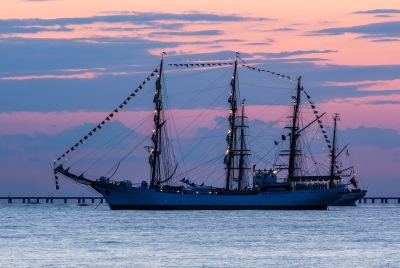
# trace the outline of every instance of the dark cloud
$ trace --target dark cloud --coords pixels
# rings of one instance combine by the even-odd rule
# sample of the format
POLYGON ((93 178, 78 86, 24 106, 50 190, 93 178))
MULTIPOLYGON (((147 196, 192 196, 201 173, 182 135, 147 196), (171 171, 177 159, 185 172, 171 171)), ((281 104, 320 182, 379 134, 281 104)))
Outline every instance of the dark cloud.
POLYGON ((373 42, 399 42, 400 40, 400 39, 392 39, 384 38, 386 39, 382 39, 370 40, 373 42))
POLYGON ((382 105, 389 104, 400 104, 400 101, 374 101, 370 102, 367 103, 377 105, 381 105, 384 104, 382 105))
POLYGON ((376 23, 364 25, 348 27, 334 28, 328 28, 312 32, 308 35, 341 35, 347 33, 354 33, 370 35, 372 37, 386 36, 387 37, 395 37, 400 36, 400 21, 394 21, 392 22, 388 22, 376 23))
POLYGON ((135 13, 131 14, 124 14, 101 16, 74 18, 41 19, 14 19, 0 20, 0 27, 37 26, 48 26, 61 25, 59 26, 76 25, 89 24, 102 22, 109 23, 116 23, 131 22, 135 24, 147 24, 151 22, 174 20, 179 20, 191 22, 206 21, 215 22, 222 21, 226 22, 243 21, 266 21, 271 19, 265 18, 246 17, 235 15, 219 15, 203 13, 184 14, 162 13, 135 13))
POLYGON ((71 32, 74 30, 70 28, 60 27, 62 28, 49 28, 30 26, 32 27, 8 27, 0 26, 0 34, 19 33, 29 33, 48 32, 71 32))
POLYGON ((386 15, 376 15, 373 17, 382 18, 387 18, 392 17, 394 16, 386 15))
POLYGON ((276 29, 272 29, 271 31, 283 32, 286 31, 294 31, 298 29, 290 28, 278 28, 276 29))
POLYGON ((270 43, 264 42, 261 42, 257 43, 247 43, 246 45, 260 46, 267 45, 272 45, 270 43))
POLYGON ((222 35, 223 33, 223 31, 217 30, 203 30, 199 31, 177 31, 159 32, 153 32, 148 35, 161 35, 180 36, 203 36, 218 35, 222 35))
POLYGON ((393 14, 400 13, 400 10, 396 9, 373 9, 375 10, 358 11, 352 13, 355 14, 379 14, 386 13, 393 14))
POLYGON ((294 56, 310 54, 316 54, 335 53, 339 51, 337 50, 306 50, 308 51, 302 50, 299 50, 295 51, 287 51, 276 53, 262 53, 266 56, 272 58, 284 58, 294 56))
POLYGON ((375 146, 385 148, 389 148, 400 147, 400 136, 396 130, 392 129, 372 128, 368 128, 361 126, 355 129, 349 128, 342 132, 343 136, 345 137, 346 141, 350 142, 351 145, 371 146, 375 146))

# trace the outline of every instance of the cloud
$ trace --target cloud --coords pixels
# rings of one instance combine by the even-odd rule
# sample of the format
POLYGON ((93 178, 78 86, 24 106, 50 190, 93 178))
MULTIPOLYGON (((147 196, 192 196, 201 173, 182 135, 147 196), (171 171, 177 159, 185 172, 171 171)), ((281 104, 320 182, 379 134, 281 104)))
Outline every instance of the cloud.
POLYGON ((346 141, 350 142, 350 144, 355 145, 359 145, 375 146, 385 148, 389 148, 400 147, 400 134, 394 129, 373 128, 369 128, 362 126, 356 128, 348 128, 341 133, 346 137, 346 141))
POLYGON ((389 22, 385 22, 369 24, 349 27, 333 28, 327 28, 312 32, 308 35, 342 35, 346 33, 350 33, 365 34, 374 37, 384 36, 389 37, 395 37, 400 36, 400 21, 393 21, 389 22))
POLYGON ((329 86, 334 86, 341 87, 350 86, 354 86, 358 89, 356 90, 365 91, 386 91, 391 90, 400 91, 400 79, 396 79, 392 80, 374 80, 376 81, 370 80, 359 81, 343 82, 327 82, 322 85, 329 86))
POLYGON ((355 14, 382 14, 387 13, 392 14, 396 14, 400 13, 400 10, 396 9, 372 9, 374 10, 358 11, 352 13, 355 14))
POLYGON ((159 35, 178 36, 198 36, 205 35, 203 36, 216 35, 222 35, 223 33, 223 31, 217 30, 202 30, 200 31, 177 31, 159 32, 151 32, 150 35, 159 35))
POLYGON ((371 42, 399 42, 400 40, 400 39, 396 39, 390 38, 392 39, 386 38, 385 39, 381 39, 371 40, 371 42))
POLYGON ((336 53, 339 51, 337 50, 317 50, 313 49, 315 50, 304 50, 290 51, 286 51, 275 53, 259 53, 257 54, 261 54, 271 58, 284 58, 294 56, 304 55, 311 54, 319 54, 332 53, 336 53))
POLYGON ((290 28, 279 28, 275 29, 270 30, 272 31, 279 32, 291 31, 295 31, 298 29, 290 28))
POLYGON ((386 15, 376 15, 373 17, 382 18, 387 18, 392 17, 394 16, 386 15))

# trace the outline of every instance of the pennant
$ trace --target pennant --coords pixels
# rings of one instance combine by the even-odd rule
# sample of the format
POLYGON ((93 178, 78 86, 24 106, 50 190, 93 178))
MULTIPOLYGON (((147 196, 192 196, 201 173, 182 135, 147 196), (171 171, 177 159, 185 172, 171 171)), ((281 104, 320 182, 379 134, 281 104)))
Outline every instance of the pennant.
POLYGON ((127 101, 124 101, 123 104, 126 105, 127 103, 127 101))
POLYGON ((328 143, 330 143, 330 141, 328 140, 325 141, 328 143))
POLYGON ((79 145, 79 143, 77 143, 76 142, 75 147, 78 147, 79 145))
POLYGON ((278 145, 278 142, 276 141, 273 142, 275 143, 273 144, 278 145))
POLYGON ((150 77, 147 77, 146 80, 149 81, 150 81, 150 77))
POLYGON ((96 127, 99 129, 101 129, 102 126, 100 124, 96 127))
POLYGON ((108 117, 107 116, 105 120, 107 121, 110 121, 110 118, 108 117))
POLYGON ((320 125, 320 128, 323 128, 323 125, 320 125))
POLYGON ((108 116, 111 118, 115 115, 112 113, 108 116))
POLYGON ((138 92, 140 90, 138 89, 137 89, 133 92, 138 92))
POLYGON ((317 114, 319 112, 315 110, 314 109, 314 113, 317 114))
MULTIPOLYGON (((150 77, 151 75, 151 77, 154 76, 154 73, 151 73, 150 77)), ((175 65, 177 66, 176 63, 175 65)))
POLYGON ((89 136, 92 136, 94 134, 91 132, 90 131, 89 136))
POLYGON ((152 72, 157 73, 158 73, 158 70, 156 69, 152 72))
POLYGON ((70 150, 73 151, 74 151, 74 147, 71 147, 70 150))
POLYGON ((188 64, 183 64, 187 67, 188 67, 188 64))
POLYGON ((56 186, 56 190, 59 190, 59 186, 57 184, 56 186))
POLYGON ((101 124, 104 125, 105 123, 105 121, 102 121, 101 124))
POLYGON ((309 100, 311 98, 308 94, 307 97, 309 100))
POLYGON ((81 138, 80 143, 83 144, 83 140, 81 138))
POLYGON ((86 141, 88 138, 87 134, 84 138, 86 141))
POLYGON ((67 149, 66 154, 69 154, 69 150, 68 151, 67 149))
POLYGON ((118 109, 115 109, 114 112, 117 113, 118 111, 118 109))
POLYGON ((312 109, 315 109, 315 106, 313 105, 311 105, 312 109))
POLYGON ((122 103, 119 107, 121 110, 123 108, 123 104, 122 103))
POLYGON ((282 135, 282 140, 286 140, 286 136, 284 135, 282 135))
POLYGON ((62 158, 60 157, 56 160, 58 161, 62 158))
POLYGON ((314 104, 314 102, 310 101, 309 102, 310 104, 314 104))
POLYGON ((133 97, 136 95, 133 93, 130 95, 133 97))
MULTIPOLYGON (((142 85, 141 84, 138 88, 138 89, 142 89, 142 85)), ((136 92, 137 92, 137 91, 136 90, 136 92)))
POLYGON ((326 134, 326 131, 322 130, 323 133, 326 134))
POLYGON ((142 84, 144 85, 146 82, 147 81, 143 81, 142 84))
POLYGON ((326 135, 323 136, 326 138, 328 138, 328 136, 326 135))
POLYGON ((65 154, 63 154, 62 157, 65 157, 65 154))
POLYGON ((183 64, 179 64, 179 66, 183 66, 183 64))
POLYGON ((321 120, 317 120, 319 124, 322 124, 322 121, 321 120))
POLYGON ((92 131, 92 132, 96 132, 97 130, 95 127, 92 131))

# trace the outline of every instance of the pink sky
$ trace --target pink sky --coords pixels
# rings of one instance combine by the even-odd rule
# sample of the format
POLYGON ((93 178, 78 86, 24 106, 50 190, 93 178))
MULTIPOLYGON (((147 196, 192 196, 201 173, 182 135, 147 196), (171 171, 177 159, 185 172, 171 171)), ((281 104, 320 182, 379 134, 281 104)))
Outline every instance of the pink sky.
MULTIPOLYGON (((193 21, 180 19, 162 20, 153 20, 151 24, 136 22, 104 22, 72 23, 62 26, 56 24, 48 26, 34 25, 19 27, 25 30, 33 27, 46 30, 37 32, 11 31, 0 32, 0 44, 17 37, 15 44, 22 44, 37 40, 65 42, 80 38, 79 42, 111 46, 125 39, 158 42, 160 46, 149 46, 146 50, 149 54, 159 56, 162 52, 182 54, 215 53, 222 51, 237 51, 247 55, 244 60, 259 62, 260 66, 273 60, 290 60, 294 62, 309 59, 311 64, 320 70, 327 70, 332 67, 388 67, 400 64, 399 37, 387 36, 368 37, 368 33, 353 33, 318 35, 315 31, 331 28, 346 28, 376 23, 400 22, 400 12, 378 17, 373 14, 353 14, 358 11, 385 9, 400 10, 400 1, 378 1, 374 0, 358 1, 320 1, 316 0, 294 1, 265 1, 213 0, 195 1, 173 0, 169 1, 95 0, 64 0, 42 1, 2 0, 0 19, 4 21, 14 19, 36 19, 83 18, 116 14, 156 13, 234 15, 252 19, 238 20, 193 21), (278 53, 299 51, 311 52, 282 57, 278 53), (178 34, 203 31, 218 32, 217 34, 178 34), (182 25, 176 30, 173 25, 182 25)), ((371 78, 365 74, 356 77, 321 77, 317 86, 336 89, 339 96, 325 97, 323 91, 315 92, 324 101, 316 104, 319 111, 324 112, 331 118, 333 113, 339 112, 342 118, 339 129, 364 127, 396 130, 400 136, 400 121, 397 115, 400 114, 400 78, 388 78, 383 70, 382 75, 371 78), (342 89, 356 87, 357 92, 347 95, 342 89)), ((20 90, 19 86, 44 81, 63 84, 66 80, 91 82, 106 81, 107 77, 118 76, 125 78, 141 72, 123 69, 119 62, 114 70, 105 68, 106 63, 93 61, 81 63, 77 61, 65 67, 61 64, 49 67, 40 64, 47 61, 45 46, 40 55, 35 54, 38 63, 34 69, 3 68, 0 74, 0 82, 3 86, 3 99, 7 99, 9 92, 20 90)), ((80 109, 44 111, 28 111, 19 106, 16 110, 0 112, 0 136, 25 134, 33 136, 37 133, 43 133, 54 137, 62 132, 87 123, 98 124, 109 113, 101 111, 80 109)), ((361 173, 379 177, 382 169, 387 170, 383 177, 397 177, 395 170, 400 170, 400 164, 396 162, 400 153, 398 148, 378 148, 374 146, 361 146, 355 149, 361 160, 361 173)), ((247 108, 247 115, 265 122, 274 119, 267 114, 259 115, 261 107, 252 106, 247 108)), ((207 115, 198 127, 214 128, 216 116, 226 116, 221 112, 207 115)), ((131 122, 126 118, 142 118, 149 112, 129 111, 129 116, 120 120, 128 127, 131 122)), ((35 156, 26 154, 21 163, 33 169, 35 165, 30 160, 35 156)), ((202 109, 180 110, 185 116, 196 116, 202 109)), ((12 174, 12 168, 16 167, 3 161, 4 174, 12 174)), ((178 121, 178 128, 182 128, 192 121, 190 117, 178 121)), ((47 176, 48 171, 33 170, 36 177, 47 176)), ((376 183, 384 178, 374 179, 365 175, 366 181, 376 183)), ((275 112, 281 115, 287 107, 276 107, 275 112)), ((145 63, 138 61, 130 64, 140 67, 145 63)), ((306 70, 293 70, 300 73, 288 73, 293 77, 306 70)), ((24 170, 18 170, 18 178, 24 177, 24 170)), ((14 155, 11 159, 14 163, 20 157, 14 155)), ((132 87, 141 81, 133 80, 132 87)), ((65 141, 68 146, 76 141, 65 141)), ((196 133, 183 133, 188 137, 196 133)), ((132 47, 132 54, 137 53, 132 47)), ((53 63, 58 63, 56 56, 53 63)), ((143 75, 148 75, 147 68, 143 75)))

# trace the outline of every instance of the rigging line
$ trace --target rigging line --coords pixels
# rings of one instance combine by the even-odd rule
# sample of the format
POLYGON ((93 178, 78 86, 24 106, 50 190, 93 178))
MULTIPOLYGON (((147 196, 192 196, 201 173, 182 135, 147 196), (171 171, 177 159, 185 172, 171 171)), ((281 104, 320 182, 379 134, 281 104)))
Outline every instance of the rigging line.
MULTIPOLYGON (((81 147, 85 147, 84 145, 90 141, 91 142, 92 142, 98 139, 105 134, 108 130, 112 128, 113 125, 117 122, 118 122, 121 117, 121 114, 125 114, 127 112, 125 109, 124 111, 117 115, 113 121, 108 124, 104 125, 103 126, 103 130, 98 134, 93 137, 92 137, 82 144, 81 143, 81 147)), ((91 155, 89 153, 89 155, 83 158, 79 161, 73 164, 70 164, 70 167, 82 161, 89 156, 91 155)), ((147 93, 145 93, 144 96, 140 97, 136 102, 132 103, 132 105, 136 104, 138 101, 145 97, 147 93)), ((95 153, 96 151, 101 149, 101 146, 100 148, 91 153, 95 153)), ((131 126, 131 129, 134 125, 135 127, 135 124, 131 126)), ((77 152, 79 154, 80 152, 81 151, 77 152)), ((122 135, 124 132, 120 134, 122 135)), ((112 140, 108 141, 111 142, 112 140)), ((108 144, 107 142, 105 145, 108 144)), ((128 109, 131 110, 131 108, 128 109)), ((116 139, 118 137, 117 135, 116 139)))
MULTIPOLYGON (((232 66, 223 66, 224 67, 220 68, 211 67, 207 69, 202 68, 201 70, 203 71, 199 72, 195 72, 194 71, 198 70, 198 68, 185 69, 183 72, 194 72, 191 74, 173 76, 168 78, 167 81, 190 77, 201 75, 206 73, 215 72, 225 68, 229 68, 232 66)), ((169 71, 163 73, 173 73, 181 71, 180 72, 181 74, 182 70, 169 70, 169 71)), ((220 67, 222 67, 221 66, 217 66, 220 67)))
POLYGON ((293 92, 291 91, 290 91, 284 95, 280 98, 271 104, 266 106, 266 107, 259 112, 254 115, 251 117, 249 117, 249 121, 250 120, 254 118, 261 113, 271 108, 283 99, 285 98, 293 92))
POLYGON ((207 88, 206 90, 202 89, 198 90, 184 91, 173 93, 168 95, 172 97, 173 96, 189 94, 203 91, 210 91, 214 89, 217 89, 226 87, 226 85, 222 86, 207 88))
POLYGON ((240 84, 249 85, 255 87, 267 88, 276 89, 284 89, 291 90, 294 88, 285 87, 281 87, 267 86, 256 84, 244 82, 243 82, 240 84))
POLYGON ((224 155, 220 155, 200 165, 186 171, 187 172, 185 172, 181 174, 186 174, 188 177, 188 173, 189 173, 205 165, 210 163, 211 162, 215 161, 215 160, 220 158, 224 155))
MULTIPOLYGON (((100 149, 101 150, 103 150, 105 146, 114 141, 128 131, 133 129, 132 128, 132 127, 138 124, 138 126, 134 129, 133 130, 134 131, 136 130, 146 122, 152 115, 151 113, 151 115, 144 118, 137 123, 132 126, 110 140, 105 143, 95 150, 91 152, 87 155, 82 158, 73 165, 75 165, 89 159, 90 156, 97 153, 101 153, 100 149)), ((123 139, 111 148, 109 151, 125 139, 128 137, 126 137, 123 139)), ((114 120, 113 124, 115 122, 114 120)), ((71 165, 70 165, 71 167, 73 166, 71 165)), ((130 135, 133 133, 129 134, 130 135)))
MULTIPOLYGON (((223 112, 226 113, 226 109, 218 109, 220 110, 216 109, 218 110, 213 110, 213 112, 203 113, 201 114, 204 115, 215 114, 223 112)), ((174 117, 174 119, 184 119, 193 117, 197 117, 199 115, 190 115, 190 116, 174 117)))
MULTIPOLYGON (((165 80, 163 80, 163 84, 165 89, 166 95, 165 93, 166 98, 165 98, 168 105, 171 106, 170 103, 170 101, 167 92, 167 87, 165 85, 165 80)), ((178 136, 178 131, 176 125, 175 119, 172 114, 170 117, 171 119, 172 117, 172 124, 173 124, 176 136, 178 136)), ((179 139, 177 139, 178 147, 180 151, 181 155, 183 155, 182 148, 181 144, 179 139)), ((186 170, 186 164, 183 158, 182 161, 184 170, 186 170)), ((177 163, 181 163, 179 162, 178 162, 175 156, 174 156, 177 163)), ((167 111, 170 113, 172 113, 170 109, 167 111)), ((174 141, 169 139, 169 140, 171 143, 174 141)), ((168 124, 170 124, 169 121, 168 124)))
MULTIPOLYGON (((101 160, 110 152, 118 145, 123 141, 130 135, 132 134, 131 132, 128 136, 123 139, 122 139, 114 145, 115 146, 111 148, 106 152, 96 161, 85 170, 85 172, 86 172, 96 165, 101 160)), ((143 124, 143 123, 148 120, 142 120, 143 121, 135 130, 143 124)), ((119 152, 123 149, 120 149, 119 151, 114 154, 114 156, 119 152)), ((128 129, 123 132, 124 133, 130 129, 128 129)), ((121 134, 116 137, 118 137, 122 135, 122 132, 121 134)), ((148 138, 149 136, 145 137, 148 138)), ((116 138, 112 139, 115 140, 116 138)), ((146 118, 148 119, 150 117, 146 118)), ((103 145, 102 147, 104 147, 103 145)), ((103 163, 104 165, 104 162, 103 163)))
MULTIPOLYGON (((205 138, 213 131, 220 126, 221 122, 226 120, 228 116, 225 116, 225 117, 221 119, 217 125, 215 126, 214 127, 210 132, 208 132, 204 138, 205 138)), ((182 156, 182 159, 187 157, 195 150, 193 149, 197 149, 195 148, 200 145, 200 142, 196 144, 186 155, 182 156)))
POLYGON ((208 89, 209 88, 211 87, 222 79, 222 77, 226 75, 226 73, 230 70, 228 69, 213 81, 204 89, 201 91, 188 102, 184 105, 175 111, 174 115, 178 112, 190 105, 195 101, 197 100, 200 95, 204 95, 208 89))
MULTIPOLYGON (((179 139, 179 136, 183 135, 184 131, 185 131, 192 125, 196 122, 198 118, 202 116, 205 112, 209 110, 210 107, 222 97, 225 92, 222 92, 212 103, 205 108, 203 110, 201 113, 195 116, 196 118, 193 120, 187 125, 185 127, 179 134, 177 132, 177 136, 172 140, 179 139)), ((200 124, 203 121, 201 121, 197 123, 196 126, 200 124)))
MULTIPOLYGON (((274 74, 269 73, 265 72, 259 72, 255 70, 250 69, 252 70, 250 71, 254 71, 264 76, 273 78, 280 81, 293 85, 296 85, 295 81, 291 80, 285 80, 283 79, 279 76, 277 76, 274 74), (293 82, 288 82, 291 81, 293 82)), ((245 67, 250 70, 247 66, 240 65, 240 67, 245 67)))
MULTIPOLYGON (((229 58, 219 59, 201 60, 191 59, 177 58, 173 56, 165 56, 164 58, 180 60, 180 61, 191 62, 205 62, 222 61, 233 61, 236 59, 234 58, 229 58)), ((193 54, 181 54, 181 56, 193 56, 193 54)))
MULTIPOLYGON (((114 172, 109 178, 111 179, 115 174, 119 167, 121 162, 118 162, 118 164, 114 172)), ((106 174, 107 174, 107 173, 106 172, 106 174)))

